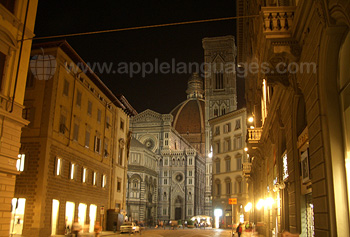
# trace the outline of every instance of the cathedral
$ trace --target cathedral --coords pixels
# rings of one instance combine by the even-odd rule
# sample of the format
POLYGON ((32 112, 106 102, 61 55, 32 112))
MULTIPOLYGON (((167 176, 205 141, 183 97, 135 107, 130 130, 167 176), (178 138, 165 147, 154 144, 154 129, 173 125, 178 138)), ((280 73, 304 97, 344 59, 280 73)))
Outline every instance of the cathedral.
POLYGON ((211 129, 208 121, 214 118, 237 109, 236 88, 236 76, 234 70, 225 70, 228 64, 234 65, 236 54, 234 36, 223 36, 225 37, 203 38, 203 44, 206 68, 204 81, 197 73, 192 74, 188 81, 188 86, 186 91, 187 99, 171 110, 170 114, 160 114, 149 109, 140 113, 130 120, 130 128, 132 135, 128 165, 127 200, 127 209, 128 217, 135 220, 153 223, 158 220, 187 220, 196 215, 202 215, 213 216, 211 187, 212 183, 211 129))

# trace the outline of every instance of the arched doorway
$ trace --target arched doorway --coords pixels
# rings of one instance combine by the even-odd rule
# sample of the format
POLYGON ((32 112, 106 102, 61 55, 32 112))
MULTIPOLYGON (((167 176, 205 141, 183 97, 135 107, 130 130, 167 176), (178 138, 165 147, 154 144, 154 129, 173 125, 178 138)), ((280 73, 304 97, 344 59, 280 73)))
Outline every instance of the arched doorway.
POLYGON ((175 220, 181 220, 183 219, 182 216, 183 199, 179 196, 177 196, 177 198, 175 200, 175 220))

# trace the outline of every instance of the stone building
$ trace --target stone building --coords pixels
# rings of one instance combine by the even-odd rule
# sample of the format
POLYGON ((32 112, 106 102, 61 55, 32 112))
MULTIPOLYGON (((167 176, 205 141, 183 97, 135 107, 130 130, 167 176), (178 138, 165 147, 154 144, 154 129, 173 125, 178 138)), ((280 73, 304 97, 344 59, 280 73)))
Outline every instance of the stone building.
POLYGON ((126 194, 127 202, 127 208, 129 216, 133 220, 141 221, 146 220, 146 222, 151 223, 157 220, 158 187, 158 178, 157 165, 158 159, 156 154, 151 150, 149 148, 150 143, 143 144, 138 140, 132 137, 131 141, 130 152, 128 163, 127 196, 126 194))
POLYGON ((245 140, 247 128, 246 127, 246 109, 240 109, 209 120, 212 131, 213 161, 213 185, 212 190, 213 204, 213 210, 221 210, 222 216, 214 218, 218 218, 217 223, 221 223, 221 228, 229 228, 233 222, 234 223, 249 221, 249 213, 244 213, 244 208, 248 203, 248 192, 246 183, 246 179, 242 175, 242 163, 247 160, 247 155, 244 149, 246 146, 245 140), (237 202, 233 207, 232 211, 232 205, 228 203, 229 198, 236 198, 237 202), (232 212, 233 214, 233 221, 232 218, 232 212))
MULTIPOLYGON (((150 205, 147 210, 143 209, 137 214, 132 214, 139 217, 141 221, 149 221, 146 217, 156 218, 159 220, 184 220, 196 215, 204 213, 205 169, 205 159, 202 155, 205 146, 204 133, 204 115, 203 82, 196 73, 188 80, 187 99, 182 103, 174 108, 170 114, 159 114, 151 110, 147 110, 139 114, 131 119, 130 126, 133 136, 138 142, 134 142, 131 147, 131 155, 137 157, 148 157, 149 160, 156 158, 156 166, 152 169, 157 172, 157 178, 155 175, 151 176, 152 172, 148 169, 142 169, 138 176, 135 175, 133 170, 128 171, 129 196, 132 189, 132 185, 137 183, 139 179, 141 183, 140 190, 141 194, 145 188, 145 194, 138 199, 145 200, 149 198, 148 205, 150 205), (146 147, 150 152, 137 155, 137 150, 142 151, 146 147), (147 177, 150 188, 146 188, 147 186, 143 177, 147 177), (158 180, 157 184, 152 186, 150 180, 158 180), (154 199, 157 207, 156 210, 152 208, 154 199), (154 188, 157 192, 150 193, 154 188), (152 194, 153 199, 149 199, 152 194), (149 189, 148 197, 146 194, 149 189)), ((132 213, 136 208, 136 203, 133 208, 130 206, 128 213, 132 213)), ((128 204, 137 201, 128 196, 128 204)), ((146 162, 141 159, 136 162, 146 162)), ((134 163, 134 161, 129 161, 129 164, 134 163)))
POLYGON ((249 154, 252 160, 251 169, 247 165, 246 175, 249 179, 249 197, 254 207, 253 218, 258 227, 258 231, 265 236, 274 236, 273 232, 280 234, 284 230, 303 236, 349 236, 350 173, 350 115, 350 85, 349 69, 350 55, 350 1, 333 0, 321 1, 292 0, 282 1, 247 1, 239 0, 237 4, 237 16, 252 16, 237 20, 238 65, 245 74, 246 86, 247 114, 252 117, 248 131, 249 154), (252 63, 261 67, 255 72, 250 71, 252 63))
MULTIPOLYGON (((11 1, 1 1, 0 4, 0 96, 0 132, 0 188, 0 236, 9 236, 10 231, 14 230, 14 223, 10 221, 15 219, 11 213, 11 202, 14 195, 14 191, 16 175, 19 175, 23 167, 24 157, 18 157, 20 145, 21 129, 30 122, 22 118, 23 103, 27 72, 29 63, 30 51, 32 40, 28 40, 34 36, 34 27, 38 1, 34 0, 30 1, 13 0, 11 1)), ((23 224, 23 220, 19 220, 19 224, 23 224)), ((19 203, 24 203, 20 199, 19 203)), ((18 202, 17 198, 14 202, 18 202)))
POLYGON ((25 205, 21 206, 19 212, 23 213, 23 231, 22 236, 38 236, 63 235, 67 227, 71 228, 74 218, 78 218, 85 232, 92 232, 95 221, 99 220, 105 229, 107 209, 112 209, 119 213, 126 209, 126 189, 127 161, 129 137, 129 117, 137 114, 123 96, 115 96, 90 69, 66 41, 55 41, 33 45, 32 52, 33 67, 37 67, 37 74, 28 73, 24 103, 25 109, 23 113, 24 118, 30 121, 29 125, 22 130, 20 155, 26 157, 22 172, 16 180, 15 197, 25 201, 25 205))
POLYGON ((233 36, 224 36, 220 37, 203 38, 202 44, 204 51, 205 73, 204 83, 205 87, 205 144, 206 170, 205 210, 205 215, 213 216, 212 207, 212 162, 211 129, 208 121, 213 118, 233 111, 237 109, 237 101, 236 80, 235 65, 236 51, 235 41, 233 36))

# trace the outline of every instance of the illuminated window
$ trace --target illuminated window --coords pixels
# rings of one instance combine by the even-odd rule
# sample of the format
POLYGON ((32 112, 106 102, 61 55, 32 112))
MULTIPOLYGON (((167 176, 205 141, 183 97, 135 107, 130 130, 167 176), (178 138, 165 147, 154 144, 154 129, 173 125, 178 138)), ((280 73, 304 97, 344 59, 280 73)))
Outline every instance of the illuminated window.
POLYGON ((52 201, 52 211, 51 228, 51 235, 56 235, 57 233, 58 218, 59 212, 59 201, 54 199, 52 201))
POLYGON ((75 165, 76 164, 72 163, 70 165, 70 179, 73 180, 75 175, 75 165))
POLYGON ((86 218, 86 214, 87 206, 86 204, 80 203, 78 207, 78 218, 80 226, 84 229, 85 222, 86 218))
POLYGON ((288 165, 287 154, 286 151, 282 158, 283 160, 283 180, 286 180, 288 177, 289 176, 288 171, 288 165))
POLYGON ((104 173, 102 176, 102 185, 101 183, 102 188, 105 188, 106 186, 106 176, 104 173))
POLYGON ((65 218, 66 222, 66 226, 70 228, 71 229, 73 223, 75 210, 75 204, 76 203, 72 202, 67 201, 66 204, 66 215, 65 213, 66 217, 65 218))
POLYGON ((97 180, 97 172, 93 172, 93 180, 92 184, 95 186, 96 186, 97 180))
POLYGON ((83 168, 82 177, 82 182, 85 183, 86 183, 87 173, 87 168, 83 168))
POLYGON ((62 163, 62 159, 61 158, 57 158, 56 161, 56 170, 55 174, 58 176, 61 175, 62 163))
POLYGON ((26 154, 19 154, 18 157, 16 164, 17 171, 24 171, 25 155, 26 154))

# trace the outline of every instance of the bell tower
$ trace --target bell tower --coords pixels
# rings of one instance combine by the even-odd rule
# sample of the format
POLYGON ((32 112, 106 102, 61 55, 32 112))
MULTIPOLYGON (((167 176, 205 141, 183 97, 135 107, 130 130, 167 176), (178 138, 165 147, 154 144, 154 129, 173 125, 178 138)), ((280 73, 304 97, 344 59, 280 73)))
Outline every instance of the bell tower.
POLYGON ((206 168, 206 178, 205 201, 205 214, 208 215, 213 216, 212 203, 211 204, 212 171, 211 140, 211 130, 208 121, 213 118, 233 111, 237 109, 236 73, 235 68, 235 60, 237 52, 235 44, 235 40, 233 36, 225 36, 221 37, 203 38, 202 43, 204 51, 205 73, 204 86, 205 84, 205 146, 206 168))

